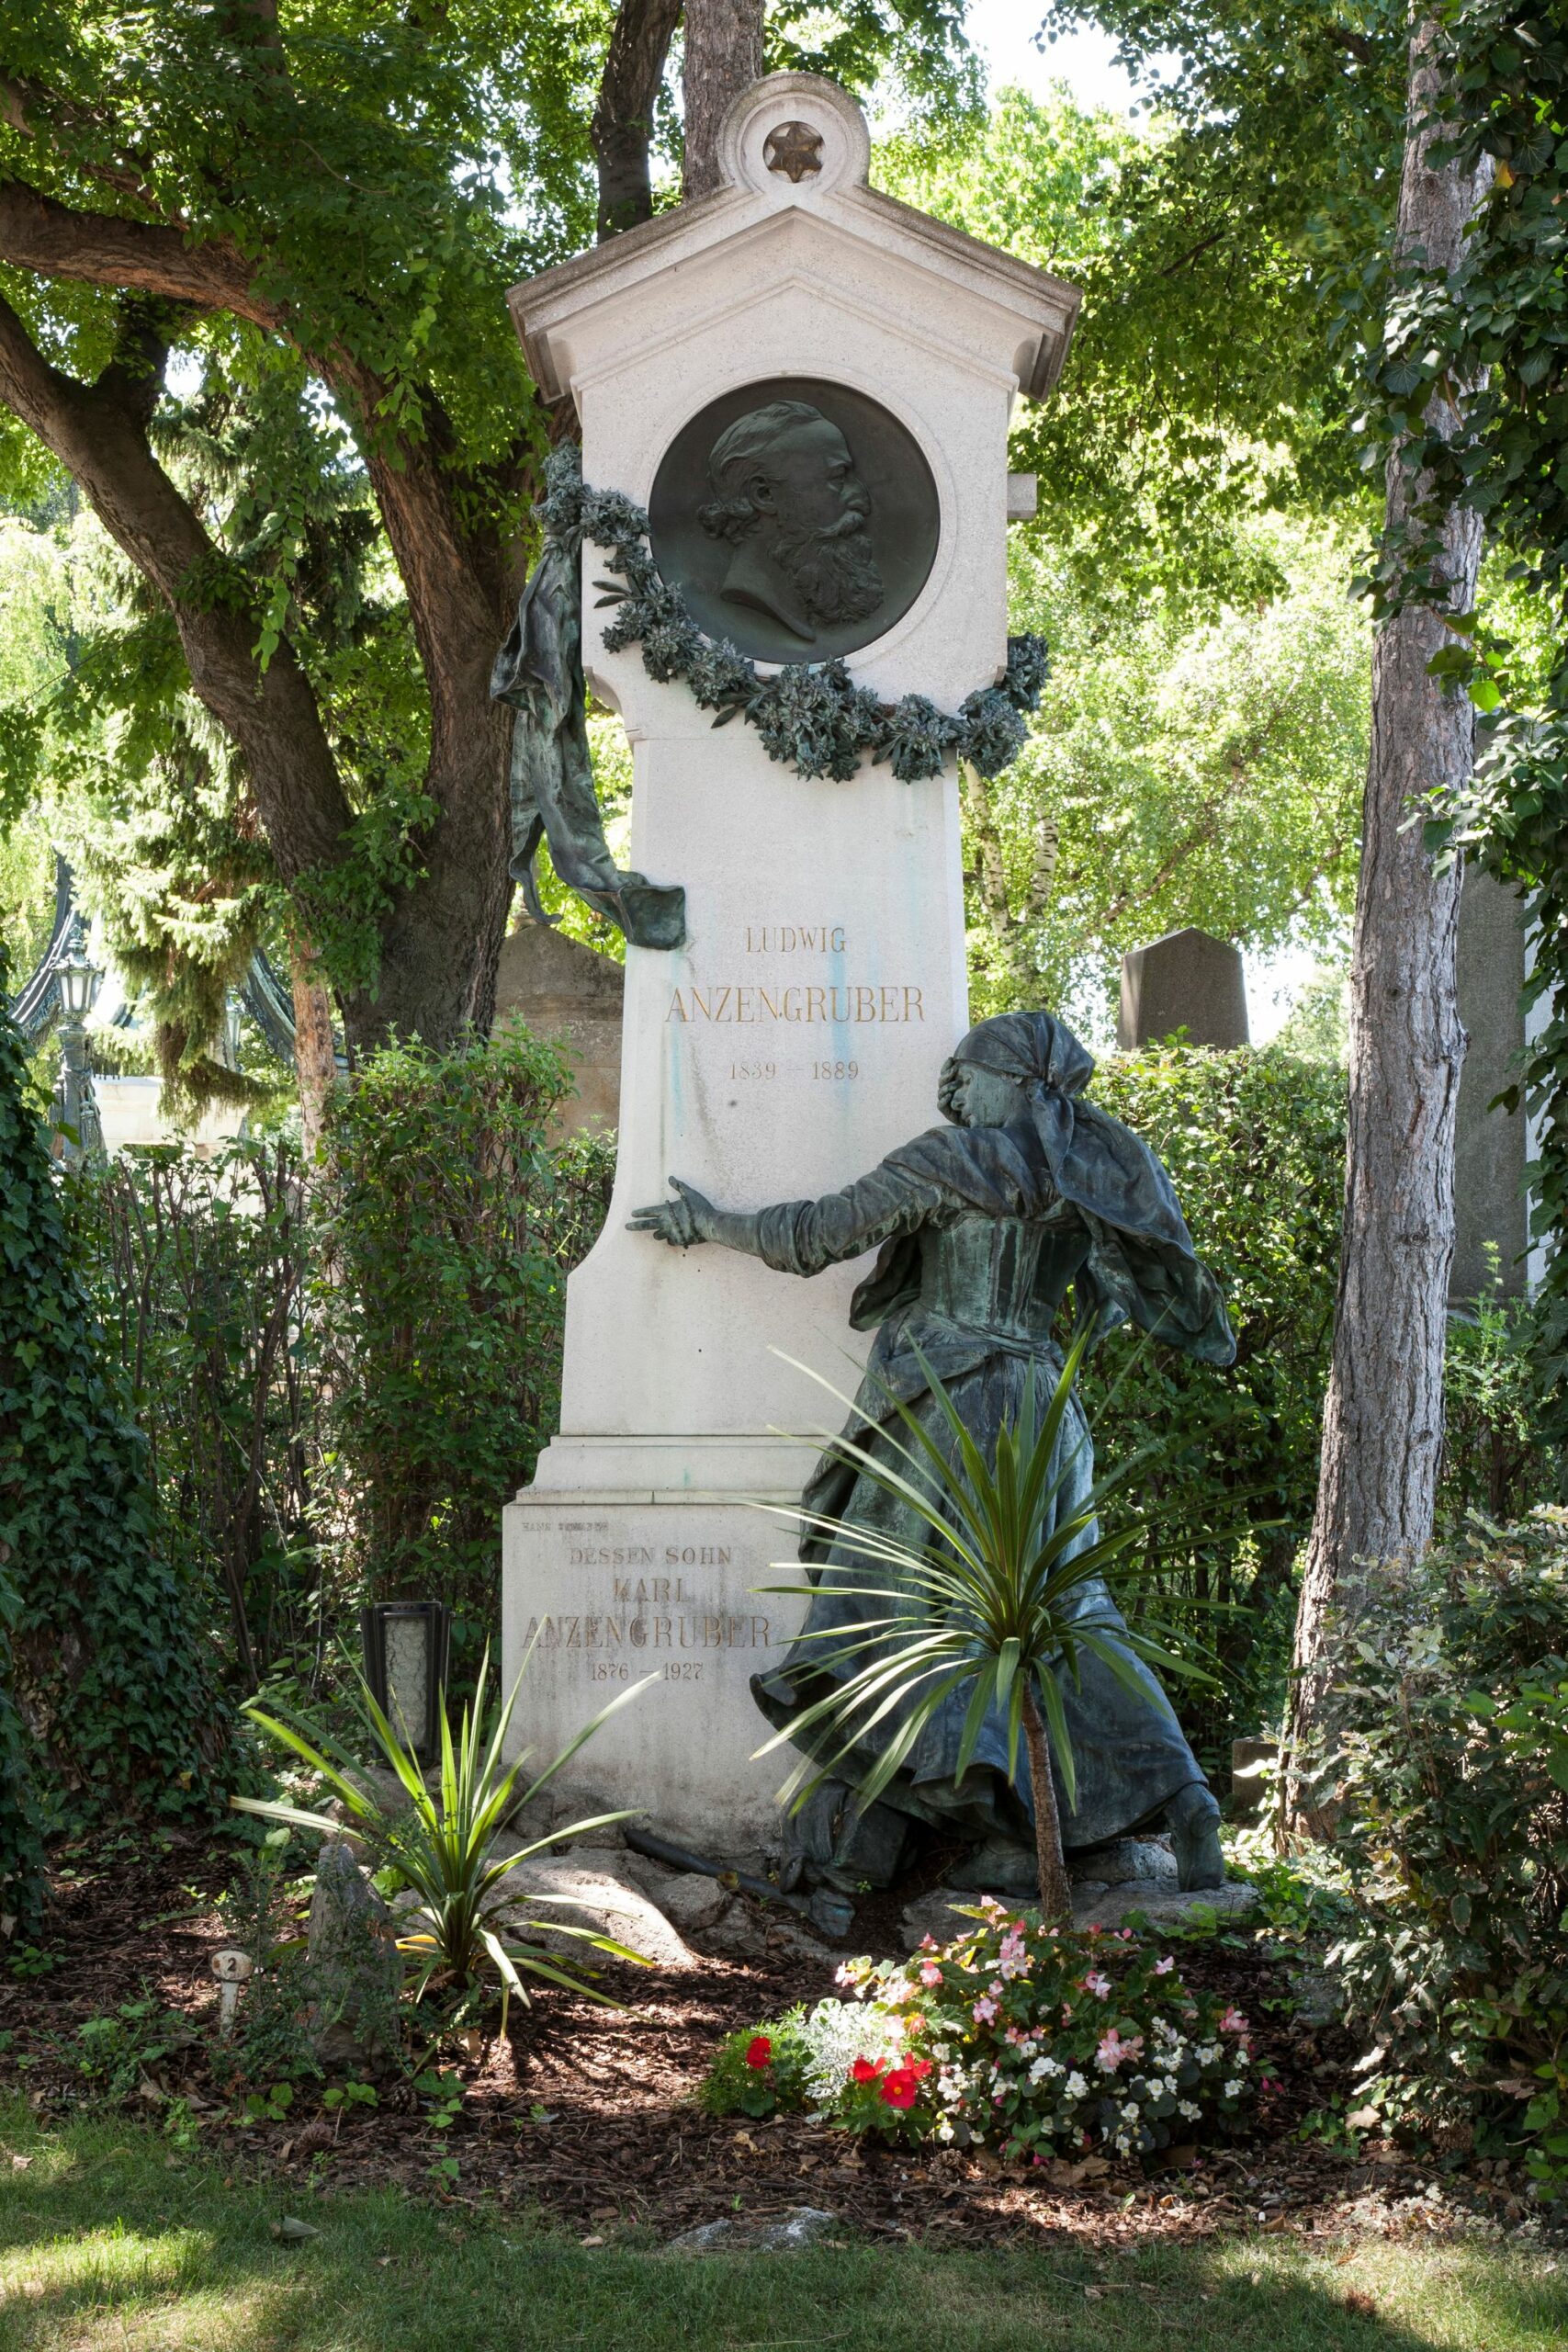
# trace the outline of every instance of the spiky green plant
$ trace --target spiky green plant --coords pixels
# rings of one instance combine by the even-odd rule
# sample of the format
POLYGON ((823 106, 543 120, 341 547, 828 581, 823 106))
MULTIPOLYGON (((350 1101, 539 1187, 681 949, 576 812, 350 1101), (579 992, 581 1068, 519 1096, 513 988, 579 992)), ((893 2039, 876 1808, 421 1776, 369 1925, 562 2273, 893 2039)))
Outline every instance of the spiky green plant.
MULTIPOLYGON (((940 1420, 936 1431, 880 1381, 891 1414, 879 1433, 892 1461, 848 1437, 824 1432, 830 1449, 924 1523, 925 1539, 916 1544, 863 1522, 760 1504, 828 1538, 840 1550, 893 1573, 897 1585, 855 1586, 832 1569, 834 1593, 888 1604, 886 1613, 803 1635, 824 1645, 820 1667, 840 1679, 756 1752, 761 1756, 789 1741, 806 1751, 779 1794, 795 1807, 886 1724, 887 1740, 858 1781, 861 1804, 867 1805, 886 1787, 953 1692, 970 1690, 954 1781, 963 1781, 993 1706, 1006 1714, 1009 1777, 1015 1775, 1021 1738, 1028 1756, 1041 1903, 1046 1920, 1066 1917, 1072 1907, 1051 1758, 1054 1751, 1069 1804, 1076 1801, 1076 1764, 1055 1665, 1059 1660, 1077 1684, 1082 1655, 1097 1657, 1131 1690, 1144 1690, 1132 1657, 1172 1672, 1196 1669, 1085 1598, 1085 1588, 1139 1546, 1145 1559, 1122 1569, 1122 1582, 1147 1574, 1147 1521, 1132 1516, 1109 1534, 1095 1525, 1105 1499, 1146 1456, 1142 1453, 1092 1484, 1069 1510, 1059 1508, 1079 1449, 1063 1438, 1075 1378, 1089 1340, 1086 1332, 1074 1344, 1044 1407, 1032 1365, 1015 1421, 1003 1423, 989 1464, 939 1376, 919 1358, 940 1420)), ((767 1588, 801 1598, 813 1587, 767 1588)))
MULTIPOLYGON (((519 1689, 533 1650, 531 1643, 513 1688, 488 1727, 483 1713, 491 1664, 486 1647, 472 1702, 465 1704, 455 1741, 442 1691, 440 1770, 437 1787, 427 1786, 417 1755, 389 1720, 356 1668, 354 1704, 372 1747, 395 1774, 408 1801, 402 1812, 388 1814, 355 1777, 361 1760, 330 1733, 249 1702, 243 1711, 258 1727, 321 1774, 380 1869, 390 1865, 420 1896, 419 1926, 398 1939, 398 1949, 411 1959, 416 1996, 436 1982, 468 1984, 491 1968, 501 1983, 502 2035, 512 1993, 526 2002, 525 1974, 603 1999, 539 1943, 515 1940, 519 1929, 503 1919, 519 1892, 507 1884, 520 1869, 543 1852, 629 1816, 624 1811, 599 1815, 559 1827, 502 1857, 492 1852, 497 1834, 513 1813, 536 1797, 615 1712, 657 1678, 650 1675, 621 1693, 588 1723, 539 1775, 523 1786, 531 1753, 525 1748, 509 1765, 503 1759, 519 1689)), ((233 1796, 232 1808, 297 1828, 341 1837, 344 1823, 281 1801, 233 1796)), ((647 1965, 645 1957, 594 1929, 529 1919, 520 1926, 523 1936, 568 1936, 596 1951, 647 1965)), ((551 1905, 577 1900, 551 1894, 551 1905)))

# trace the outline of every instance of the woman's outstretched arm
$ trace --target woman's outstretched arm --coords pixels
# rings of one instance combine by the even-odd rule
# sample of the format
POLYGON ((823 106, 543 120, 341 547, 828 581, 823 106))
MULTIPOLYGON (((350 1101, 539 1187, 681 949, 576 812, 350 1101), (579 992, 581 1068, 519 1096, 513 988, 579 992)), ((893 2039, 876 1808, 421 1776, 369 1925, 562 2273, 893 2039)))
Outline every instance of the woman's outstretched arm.
POLYGON ((706 1241, 758 1256, 776 1270, 808 1277, 837 1262, 858 1256, 891 1237, 953 1213, 943 1190, 886 1162, 840 1191, 818 1199, 778 1203, 753 1213, 724 1211, 679 1178, 670 1178, 678 1198, 636 1210, 627 1227, 683 1249, 706 1241))

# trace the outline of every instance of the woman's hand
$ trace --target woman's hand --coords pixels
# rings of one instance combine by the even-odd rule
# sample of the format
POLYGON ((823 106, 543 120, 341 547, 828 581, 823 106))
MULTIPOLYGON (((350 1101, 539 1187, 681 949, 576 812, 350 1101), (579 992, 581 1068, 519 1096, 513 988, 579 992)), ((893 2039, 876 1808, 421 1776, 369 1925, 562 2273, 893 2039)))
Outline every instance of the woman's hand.
POLYGON ((673 1176, 669 1180, 680 1198, 637 1209, 627 1223, 627 1230, 647 1233, 682 1249, 716 1238, 719 1213, 705 1196, 673 1176))

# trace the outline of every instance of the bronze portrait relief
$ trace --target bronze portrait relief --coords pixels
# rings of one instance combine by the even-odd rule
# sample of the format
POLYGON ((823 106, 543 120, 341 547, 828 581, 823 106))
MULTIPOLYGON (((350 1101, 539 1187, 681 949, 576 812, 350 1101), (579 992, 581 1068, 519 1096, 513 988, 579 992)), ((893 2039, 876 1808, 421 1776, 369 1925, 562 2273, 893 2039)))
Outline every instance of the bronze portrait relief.
POLYGON ((820 379, 774 379, 740 389, 712 402, 681 430, 660 461, 649 503, 650 546, 663 577, 680 587, 699 628, 756 660, 775 662, 818 662, 853 652, 886 632, 914 603, 931 572, 940 533, 939 503, 932 474, 912 435, 890 413, 865 396, 820 379))

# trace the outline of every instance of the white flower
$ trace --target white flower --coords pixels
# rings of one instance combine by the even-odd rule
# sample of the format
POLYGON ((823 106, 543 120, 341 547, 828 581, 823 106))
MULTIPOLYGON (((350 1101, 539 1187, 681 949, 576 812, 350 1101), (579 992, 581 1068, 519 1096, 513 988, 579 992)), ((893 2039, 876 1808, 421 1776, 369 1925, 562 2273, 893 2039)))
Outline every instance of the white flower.
POLYGON ((1224 2086, 1224 2095, 1228 2098, 1235 2098, 1241 2095, 1246 2086, 1240 2078, 1233 2078, 1224 2086))
POLYGON ((951 2143, 954 2136, 954 2129, 951 2118, 943 2116, 939 2122, 936 2135, 941 2142, 951 2143))
POLYGON ((1127 2121, 1136 2123, 1140 2119, 1140 2109, 1134 2101, 1127 2101, 1122 2104, 1120 2110, 1122 2117, 1127 2121))
POLYGON ((1065 2086, 1065 2094, 1068 2099, 1080 2099, 1087 2095, 1089 2088, 1088 2083, 1081 2073, 1075 2071, 1070 2075, 1065 2086))
POLYGON ((1164 2080, 1163 2086, 1165 2093, 1170 2096, 1174 2096, 1178 2087, 1177 2078, 1173 2075, 1168 2075, 1164 2080))
POLYGON ((1200 2105, 1185 2098, 1179 2103, 1179 2113, 1186 2119, 1195 2120, 1201 2119, 1201 2109, 1200 2105))
POLYGON ((1048 2055, 1043 2055, 1033 2061, 1028 2071, 1030 2081, 1037 2083, 1045 2078, 1061 2075, 1065 2070, 1062 2064, 1048 2055))

